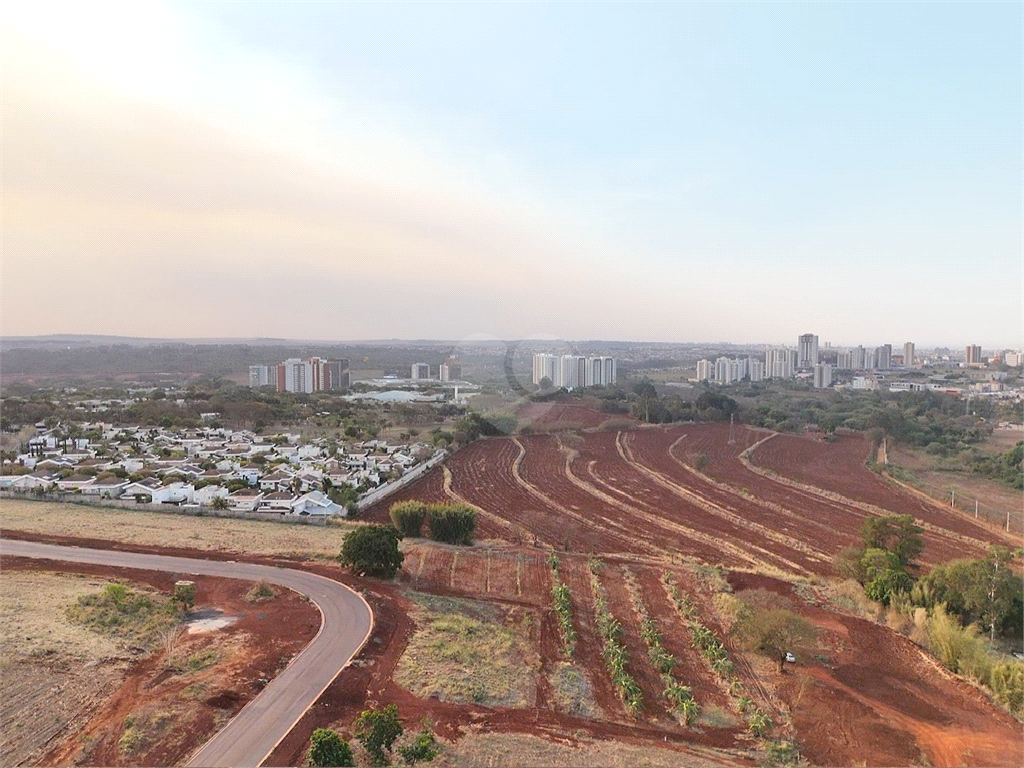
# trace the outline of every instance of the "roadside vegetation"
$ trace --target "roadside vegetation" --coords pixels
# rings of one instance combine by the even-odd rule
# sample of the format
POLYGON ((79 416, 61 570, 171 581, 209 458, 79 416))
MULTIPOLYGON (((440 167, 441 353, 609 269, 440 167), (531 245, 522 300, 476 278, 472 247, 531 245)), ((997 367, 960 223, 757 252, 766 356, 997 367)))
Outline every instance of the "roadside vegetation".
POLYGON ((81 596, 66 612, 69 619, 100 633, 116 639, 124 644, 149 649, 155 648, 162 643, 170 631, 180 623, 185 612, 181 603, 171 598, 148 592, 142 592, 119 583, 110 583, 101 592, 81 596))

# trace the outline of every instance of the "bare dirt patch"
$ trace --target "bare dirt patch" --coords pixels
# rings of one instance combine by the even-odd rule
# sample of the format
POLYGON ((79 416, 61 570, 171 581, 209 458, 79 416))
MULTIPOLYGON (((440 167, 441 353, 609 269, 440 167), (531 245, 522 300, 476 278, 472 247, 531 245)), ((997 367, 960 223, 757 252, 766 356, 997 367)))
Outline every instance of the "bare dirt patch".
MULTIPOLYGON (((237 623, 219 630, 189 635, 182 630, 168 634, 153 653, 136 651, 80 626, 71 630, 87 634, 79 647, 68 634, 62 652, 75 661, 60 666, 51 659, 44 664, 19 664, 21 685, 11 690, 5 669, 2 709, 5 723, 10 715, 30 724, 52 723, 39 744, 30 744, 24 739, 17 745, 28 764, 173 765, 187 757, 265 686, 315 634, 321 622, 317 610, 290 591, 254 607, 244 600, 250 582, 194 576, 198 610, 218 610, 238 618, 237 623), (103 660, 111 647, 103 643, 113 643, 115 653, 126 657, 114 664, 79 663, 82 652, 103 660), (98 677, 104 684, 101 688, 79 686, 76 669, 90 686, 98 677), (102 677, 108 666, 117 675, 102 677)), ((178 575, 145 571, 4 557, 2 583, 5 591, 9 580, 34 577, 56 567, 76 576, 51 576, 59 582, 80 581, 94 587, 114 578, 169 594, 178 575)), ((54 633, 40 632, 44 651, 54 633)), ((4 648, 8 646, 8 632, 5 627, 4 648)))
POLYGON ((109 582, 84 576, 9 571, 5 569, 0 584, 0 621, 3 627, 3 641, 0 647, 0 674, 3 680, 3 695, 0 710, 0 761, 3 765, 30 764, 37 761, 48 744, 61 733, 83 725, 94 707, 107 698, 123 679, 133 656, 117 643, 69 620, 65 610, 76 603, 79 597, 99 591, 109 582))

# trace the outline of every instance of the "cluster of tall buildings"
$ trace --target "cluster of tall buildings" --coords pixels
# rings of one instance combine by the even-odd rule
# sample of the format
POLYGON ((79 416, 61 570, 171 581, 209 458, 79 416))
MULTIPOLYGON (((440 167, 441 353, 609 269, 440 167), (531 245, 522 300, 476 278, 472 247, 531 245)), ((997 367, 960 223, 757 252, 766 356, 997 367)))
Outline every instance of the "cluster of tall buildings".
POLYGON ((533 356, 533 383, 539 386, 544 378, 548 379, 554 387, 574 388, 590 386, 615 384, 617 380, 616 358, 605 356, 590 357, 574 355, 556 355, 540 353, 533 356))
POLYGON ((290 358, 277 365, 255 365, 249 367, 249 383, 250 387, 273 386, 279 391, 310 393, 320 391, 341 390, 349 387, 349 361, 345 359, 325 359, 317 357, 312 357, 307 360, 296 358, 290 358))
MULTIPOLYGON (((438 375, 437 379, 443 382, 462 380, 462 368, 461 363, 458 357, 453 355, 438 367, 438 375)), ((416 363, 411 366, 411 371, 410 375, 413 380, 431 380, 431 366, 426 363, 416 363)))

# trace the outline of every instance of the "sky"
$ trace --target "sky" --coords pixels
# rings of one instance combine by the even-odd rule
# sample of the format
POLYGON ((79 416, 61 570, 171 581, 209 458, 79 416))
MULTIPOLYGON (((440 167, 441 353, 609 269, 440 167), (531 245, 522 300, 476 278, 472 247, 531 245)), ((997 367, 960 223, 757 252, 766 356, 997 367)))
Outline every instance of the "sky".
POLYGON ((1024 347, 1023 8, 1020 2, 324 3, 97 3, 6 3, 0 11, 0 117, 2 121, 0 332, 6 336, 69 333, 164 337, 333 339, 593 339, 678 342, 795 343, 799 333, 818 333, 821 343, 1024 347))

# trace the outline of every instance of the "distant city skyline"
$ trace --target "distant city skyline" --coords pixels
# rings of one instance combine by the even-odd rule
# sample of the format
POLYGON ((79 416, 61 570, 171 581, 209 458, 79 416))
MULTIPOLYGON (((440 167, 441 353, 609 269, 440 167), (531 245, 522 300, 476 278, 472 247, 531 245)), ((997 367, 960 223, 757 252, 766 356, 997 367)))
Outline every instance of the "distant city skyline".
POLYGON ((408 3, 7 3, 0 12, 4 152, 0 332, 5 336, 68 333, 163 337, 411 339, 544 338, 790 345, 807 331, 834 345, 1021 348, 1024 329, 1021 4, 996 2, 664 3, 408 3))

